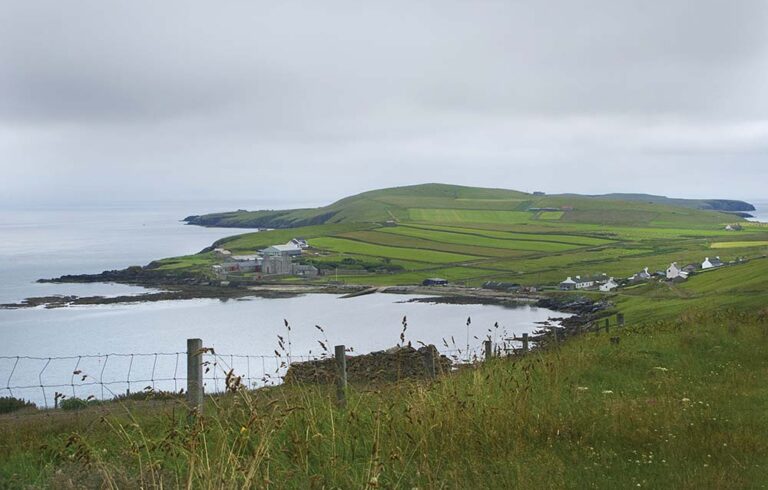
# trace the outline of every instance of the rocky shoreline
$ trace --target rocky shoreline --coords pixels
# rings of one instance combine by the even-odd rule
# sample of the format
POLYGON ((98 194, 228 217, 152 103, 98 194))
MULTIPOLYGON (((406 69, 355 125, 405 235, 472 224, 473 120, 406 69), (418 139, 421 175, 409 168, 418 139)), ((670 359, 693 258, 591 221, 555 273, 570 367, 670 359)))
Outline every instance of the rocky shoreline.
POLYGON ((563 329, 580 328, 592 321, 611 305, 604 301, 596 302, 581 296, 514 293, 483 289, 451 286, 447 287, 406 286, 374 287, 359 285, 329 284, 307 284, 261 283, 230 281, 212 281, 194 274, 163 271, 153 268, 153 263, 145 267, 136 266, 94 274, 67 275, 56 278, 40 279, 40 283, 120 283, 150 288, 156 290, 134 295, 80 297, 72 295, 59 295, 28 298, 18 303, 0 304, 0 309, 43 308, 60 308, 72 306, 123 304, 133 304, 149 302, 200 299, 238 300, 251 297, 268 298, 285 298, 308 294, 338 294, 346 299, 375 292, 406 295, 424 295, 420 298, 409 298, 407 302, 418 302, 448 304, 473 304, 506 306, 511 308, 527 305, 545 308, 574 315, 566 318, 549 319, 563 329))

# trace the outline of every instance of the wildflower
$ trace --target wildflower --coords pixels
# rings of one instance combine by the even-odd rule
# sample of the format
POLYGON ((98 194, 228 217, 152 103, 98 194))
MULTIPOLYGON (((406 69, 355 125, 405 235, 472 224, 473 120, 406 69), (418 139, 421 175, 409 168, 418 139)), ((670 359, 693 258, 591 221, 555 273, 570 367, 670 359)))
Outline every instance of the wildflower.
POLYGON ((241 426, 240 433, 241 434, 245 434, 243 433, 247 432, 247 428, 243 426, 241 426))
POLYGON ((611 390, 603 390, 602 393, 605 394, 613 394, 613 391, 611 390))
POLYGON ((580 386, 576 388, 579 391, 587 391, 588 389, 588 387, 580 386))
POLYGON ((682 398, 681 402, 686 403, 690 402, 692 401, 688 398, 682 398))
POLYGON ((664 372, 668 371, 668 368, 657 366, 652 369, 664 372))

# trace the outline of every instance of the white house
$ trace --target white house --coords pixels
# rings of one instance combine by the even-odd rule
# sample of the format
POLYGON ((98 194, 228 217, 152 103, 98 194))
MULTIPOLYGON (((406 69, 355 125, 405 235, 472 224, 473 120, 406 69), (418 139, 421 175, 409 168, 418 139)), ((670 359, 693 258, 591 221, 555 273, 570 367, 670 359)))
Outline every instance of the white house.
POLYGON ((643 271, 640 272, 635 274, 629 278, 628 279, 635 282, 640 281, 647 280, 651 279, 652 275, 649 272, 649 271, 648 267, 645 267, 643 271))
POLYGON ((294 238, 288 243, 291 243, 297 246, 302 249, 305 249, 309 247, 309 245, 306 239, 302 238, 294 238))
POLYGON ((576 289, 584 289, 592 287, 595 285, 595 282, 591 280, 584 278, 583 280, 580 276, 576 276, 576 289))
POLYGON ((712 259, 708 258, 710 257, 705 258, 705 260, 702 264, 702 268, 703 270, 720 267, 724 265, 719 256, 712 259))
POLYGON ((668 267, 666 271, 666 276, 667 280, 672 280, 680 278, 687 279, 688 273, 678 267, 677 263, 675 262, 668 267))
POLYGON ((576 281, 575 281, 570 277, 567 278, 567 279, 561 282, 559 286, 561 290, 575 290, 576 288, 576 281))
POLYGON ((609 292, 613 290, 614 289, 618 288, 618 284, 615 282, 613 277, 612 277, 607 281, 598 287, 601 292, 609 292))

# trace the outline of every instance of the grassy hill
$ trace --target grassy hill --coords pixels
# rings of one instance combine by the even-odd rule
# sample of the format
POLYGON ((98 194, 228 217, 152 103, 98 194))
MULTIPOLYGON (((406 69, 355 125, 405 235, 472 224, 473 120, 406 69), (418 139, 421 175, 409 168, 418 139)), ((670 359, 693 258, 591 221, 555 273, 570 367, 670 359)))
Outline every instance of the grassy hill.
POLYGON ((583 223, 648 223, 654 220, 711 222, 724 219, 721 214, 696 212, 701 209, 712 210, 723 208, 730 210, 753 209, 749 204, 736 201, 698 201, 634 195, 597 196, 562 195, 544 196, 503 189, 491 189, 439 184, 423 184, 370 191, 343 199, 327 206, 313 209, 238 211, 186 217, 185 222, 196 225, 228 227, 291 228, 324 224, 385 222, 389 220, 408 221, 473 222, 525 222, 538 219, 563 219, 567 221, 583 223), (548 214, 529 210, 549 207, 558 208, 548 214), (561 215, 560 207, 567 209, 561 215))
POLYGON ((691 199, 669 198, 665 196, 652 195, 648 194, 622 193, 611 193, 613 194, 595 195, 587 196, 592 198, 609 200, 614 201, 628 201, 667 205, 683 207, 694 209, 730 212, 745 212, 756 211, 753 205, 744 201, 719 199, 691 199))
MULTIPOLYGON (((485 189, 439 184, 428 184, 366 192, 314 210, 242 212, 194 218, 189 221, 230 226, 268 224, 279 229, 228 237, 214 244, 240 254, 253 253, 272 244, 283 243, 296 236, 307 238, 311 246, 301 259, 333 274, 333 279, 352 283, 376 285, 404 285, 421 283, 426 277, 442 277, 452 282, 476 287, 488 280, 515 282, 525 285, 553 285, 568 276, 606 274, 623 279, 648 266, 652 271, 663 270, 671 263, 700 263, 708 256, 720 255, 725 260, 768 254, 768 229, 722 212, 696 209, 693 200, 682 207, 679 200, 631 194, 624 200, 572 195, 536 195, 501 189, 485 189), (741 232, 725 231, 725 224, 739 221, 744 226, 741 232)), ((204 275, 217 260, 208 250, 200 255, 162 260, 154 265, 162 269, 196 271, 204 275)), ((327 280, 331 275, 320 277, 317 281, 327 280)))

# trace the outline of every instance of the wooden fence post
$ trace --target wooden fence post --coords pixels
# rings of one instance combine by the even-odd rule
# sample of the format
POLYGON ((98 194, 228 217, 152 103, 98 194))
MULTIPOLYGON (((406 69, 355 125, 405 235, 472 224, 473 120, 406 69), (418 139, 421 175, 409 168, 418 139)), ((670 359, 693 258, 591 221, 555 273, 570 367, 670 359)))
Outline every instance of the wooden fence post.
POLYGON ((528 352, 529 350, 529 334, 527 333, 523 333, 522 336, 522 348, 523 352, 528 352))
POLYGON ((616 317, 617 319, 617 325, 619 328, 624 327, 625 323, 624 314, 622 313, 617 313, 616 317))
POLYGON ((607 318, 605 320, 605 330, 607 334, 609 331, 610 324, 610 320, 611 319, 607 318))
POLYGON ((201 339, 187 339, 187 403, 199 414, 203 414, 203 343, 201 339))
POLYGON ((426 350, 425 354, 423 358, 424 363, 425 371, 427 378, 432 379, 436 378, 436 372, 435 355, 436 349, 431 344, 426 350))
POLYGON ((345 345, 337 345, 335 348, 335 357, 337 372, 337 400, 339 407, 346 408, 347 402, 346 398, 347 384, 346 352, 345 345))
POLYGON ((493 357, 492 342, 491 340, 485 340, 484 342, 485 358, 486 361, 490 360, 493 357))

